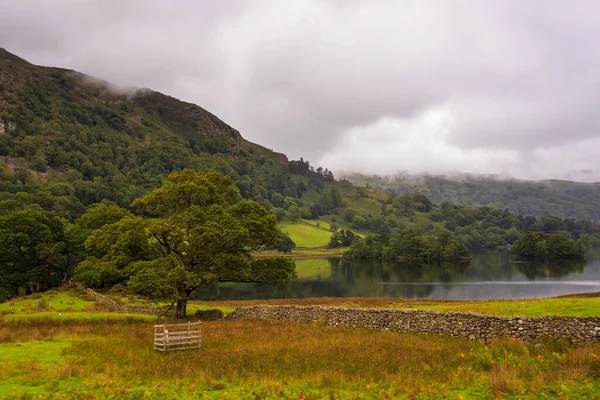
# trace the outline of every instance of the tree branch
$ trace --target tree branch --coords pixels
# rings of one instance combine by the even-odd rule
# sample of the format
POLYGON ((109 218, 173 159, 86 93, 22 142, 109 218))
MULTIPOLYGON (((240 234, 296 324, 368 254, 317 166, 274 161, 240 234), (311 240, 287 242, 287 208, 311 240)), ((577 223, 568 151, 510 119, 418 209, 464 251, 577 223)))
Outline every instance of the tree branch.
POLYGON ((176 302, 177 301, 173 301, 168 309, 162 313, 159 314, 159 318, 160 317, 166 314, 167 313, 175 306, 176 302))

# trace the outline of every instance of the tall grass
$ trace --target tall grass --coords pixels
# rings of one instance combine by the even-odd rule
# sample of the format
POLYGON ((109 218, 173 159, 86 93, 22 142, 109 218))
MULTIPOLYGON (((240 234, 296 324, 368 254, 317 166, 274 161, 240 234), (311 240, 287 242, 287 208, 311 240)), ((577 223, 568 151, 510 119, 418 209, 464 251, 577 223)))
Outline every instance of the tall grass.
POLYGON ((31 360, 21 359, 3 363, 0 378, 30 386, 55 380, 93 390, 105 391, 135 382, 148 390, 160 388, 197 392, 242 393, 239 398, 247 398, 253 391, 273 398, 289 392, 297 398, 301 389, 303 398, 330 396, 337 398, 352 398, 353 393, 368 393, 362 398, 396 398, 400 397, 433 398, 463 396, 475 398, 487 398, 566 393, 600 394, 600 345, 572 346, 564 343, 550 342, 534 347, 515 340, 497 340, 488 345, 461 339, 436 336, 420 336, 390 332, 323 326, 319 324, 297 324, 242 321, 203 322, 203 342, 201 351, 188 351, 163 354, 152 350, 152 324, 138 322, 94 321, 42 321, 34 323, 20 322, 0 325, 0 352, 8 346, 26 345, 41 341, 70 341, 71 345, 61 350, 62 360, 59 365, 47 366, 35 358, 33 344, 31 360))

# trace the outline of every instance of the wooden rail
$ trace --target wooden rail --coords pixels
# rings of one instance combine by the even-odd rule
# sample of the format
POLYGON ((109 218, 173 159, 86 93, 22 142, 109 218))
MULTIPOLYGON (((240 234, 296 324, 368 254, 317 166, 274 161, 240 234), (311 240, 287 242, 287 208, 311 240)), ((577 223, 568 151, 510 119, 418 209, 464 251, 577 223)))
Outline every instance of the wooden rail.
POLYGON ((187 322, 189 323, 177 324, 170 324, 154 325, 154 350, 165 352, 170 351, 192 349, 201 349, 201 335, 200 322, 187 322))

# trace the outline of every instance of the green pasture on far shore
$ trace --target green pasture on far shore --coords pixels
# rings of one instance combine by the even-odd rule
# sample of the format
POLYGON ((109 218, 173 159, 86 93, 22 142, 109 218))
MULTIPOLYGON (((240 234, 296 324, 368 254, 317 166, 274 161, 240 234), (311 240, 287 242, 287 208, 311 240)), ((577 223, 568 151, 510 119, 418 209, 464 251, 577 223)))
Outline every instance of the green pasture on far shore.
POLYGON ((278 228, 283 232, 289 234, 291 238, 299 248, 309 248, 322 247, 328 244, 332 234, 329 224, 323 221, 315 221, 301 220, 297 223, 284 223, 278 224, 278 228))

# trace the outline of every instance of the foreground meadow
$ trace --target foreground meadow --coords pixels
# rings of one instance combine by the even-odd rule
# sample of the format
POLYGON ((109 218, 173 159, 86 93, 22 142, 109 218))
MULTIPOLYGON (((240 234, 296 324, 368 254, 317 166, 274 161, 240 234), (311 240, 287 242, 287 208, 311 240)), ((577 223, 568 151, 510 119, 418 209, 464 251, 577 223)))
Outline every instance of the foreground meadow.
POLYGON ((203 323, 203 350, 163 354, 152 350, 152 324, 136 321, 60 321, 44 320, 0 323, 0 398, 132 398, 231 398, 235 399, 256 398, 382 398, 575 398, 600 396, 600 344, 578 347, 552 342, 536 347, 513 340, 500 340, 487 345, 466 340, 432 336, 421 336, 369 330, 335 328, 313 324, 294 324, 239 321, 220 321, 203 323))
MULTIPOLYGON (((156 317, 115 313, 102 308, 78 290, 30 296, 0 305, 0 398, 17 399, 42 398, 65 399, 162 399, 167 398, 252 399, 393 399, 397 398, 420 399, 600 398, 600 344, 577 346, 550 340, 537 346, 510 339, 497 340, 488 344, 439 336, 424 336, 372 330, 330 327, 317 323, 271 323, 259 321, 227 321, 203 322, 203 349, 163 354, 152 349, 153 327, 156 317)), ((402 303, 392 299, 346 299, 345 306, 396 306, 402 303)), ((276 300, 269 303, 342 305, 342 299, 311 299, 307 300, 276 300)), ((558 307, 553 301, 595 301, 597 297, 539 300, 536 313, 558 307)), ((520 307, 517 302, 490 302, 492 308, 503 306, 520 307)), ((526 308, 533 309, 534 301, 525 301, 526 308)), ((455 306, 461 302, 437 304, 455 306)), ((589 311, 593 304, 584 302, 589 311)))

